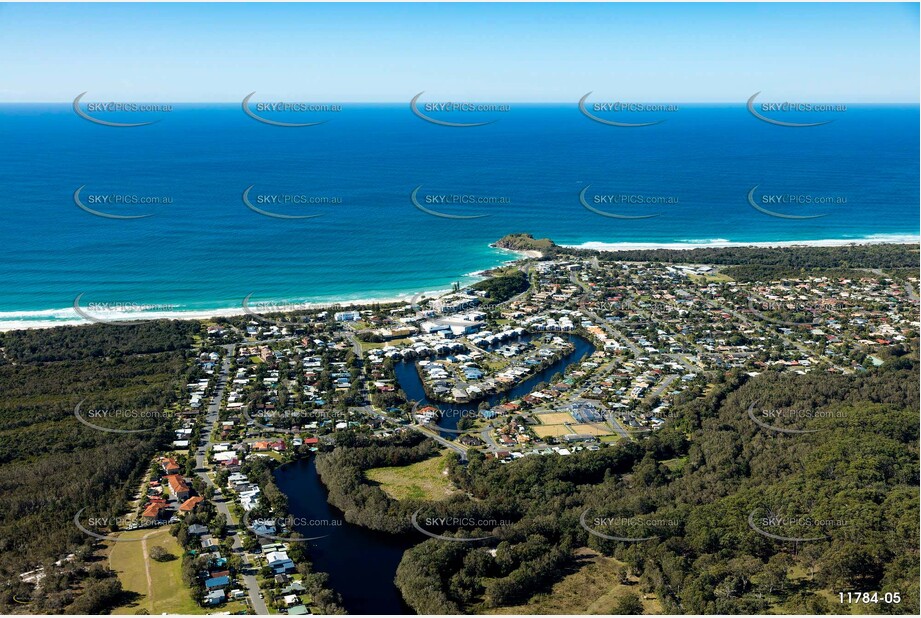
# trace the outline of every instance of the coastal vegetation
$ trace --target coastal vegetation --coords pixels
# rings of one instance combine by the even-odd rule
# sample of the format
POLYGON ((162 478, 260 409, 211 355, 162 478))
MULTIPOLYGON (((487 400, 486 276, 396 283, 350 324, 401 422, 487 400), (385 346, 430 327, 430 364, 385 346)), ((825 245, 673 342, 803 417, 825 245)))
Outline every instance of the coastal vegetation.
POLYGON ((529 287, 529 282, 527 274, 516 268, 511 268, 501 273, 497 273, 489 278, 471 285, 471 288, 476 291, 481 291, 486 293, 486 301, 492 304, 500 303, 526 291, 529 287))
POLYGON ((322 481, 329 491, 328 502, 344 513, 346 521, 384 532, 403 533, 411 530, 410 515, 422 503, 415 500, 398 501, 392 498, 378 486, 368 483, 364 476, 365 471, 375 468, 411 465, 428 459, 437 453, 438 447, 434 442, 415 432, 405 432, 389 440, 381 440, 350 432, 343 432, 338 435, 336 449, 317 455, 316 469, 322 481))
POLYGON ((674 424, 644 439, 566 458, 532 457, 505 466, 473 454, 468 467, 453 466, 452 479, 485 509, 507 511, 517 523, 495 529, 494 556, 489 546, 428 540, 406 552, 396 579, 408 603, 420 612, 451 613, 488 610, 522 603, 559 581, 557 571, 573 561, 575 549, 586 546, 622 561, 638 576, 640 591, 657 595, 665 611, 680 613, 736 613, 769 612, 835 613, 829 592, 858 589, 901 592, 900 604, 876 604, 876 612, 916 614, 918 594, 917 539, 918 533, 917 356, 905 357, 893 367, 857 376, 763 374, 753 379, 740 372, 730 374, 706 396, 679 405, 674 424), (809 433, 790 435, 765 430, 751 421, 745 410, 753 401, 769 401, 778 407, 839 412, 810 415, 809 433), (812 537, 809 542, 781 541, 759 533, 749 523, 751 514, 762 509, 788 520, 819 522, 808 533, 788 531, 787 537, 812 537), (646 540, 625 543, 591 535, 578 522, 587 511, 590 525, 598 516, 632 523, 627 532, 601 524, 598 532, 646 540), (664 464, 685 457, 682 467, 664 464))
POLYGON ((558 247, 550 238, 536 239, 530 233, 513 233, 505 236, 495 243, 496 247, 502 248, 514 251, 545 251, 558 247))
POLYGON ((0 334, 0 488, 0 551, 3 555, 0 576, 6 584, 0 591, 0 612, 22 611, 25 606, 33 613, 98 613, 118 603, 123 592, 114 572, 99 564, 92 555, 99 542, 74 526, 74 516, 83 508, 95 518, 116 517, 125 511, 146 474, 152 456, 172 439, 169 419, 161 414, 175 402, 181 385, 192 377, 185 359, 198 323, 161 321, 129 326, 102 324, 0 334), (82 401, 86 410, 123 411, 116 420, 112 414, 93 422, 140 433, 109 433, 84 425, 75 417, 75 408, 82 401), (33 584, 21 580, 19 573, 43 568, 42 595, 32 596, 33 584))
POLYGON ((589 614, 605 614, 624 615, 661 613, 661 607, 654 594, 639 594, 639 579, 628 572, 626 564, 588 549, 576 550, 572 564, 568 566, 561 579, 547 591, 536 594, 525 603, 506 607, 490 609, 487 613, 492 614, 555 615, 589 614))
MULTIPOLYGON (((708 264, 727 267, 721 271, 736 280, 770 280, 812 273, 848 276, 872 276, 874 268, 898 274, 916 273, 919 256, 918 246, 906 244, 871 244, 840 246, 798 246, 776 247, 743 246, 733 247, 702 247, 686 249, 637 249, 606 251, 559 246, 546 239, 551 245, 543 250, 543 259, 597 258, 601 262, 650 262, 680 264, 708 264)), ((515 244, 508 235, 498 242, 515 244)))
MULTIPOLYGON (((918 331, 894 329, 870 356, 855 348, 845 371, 790 371, 766 361, 783 349, 758 351, 754 365, 705 369, 686 380, 675 374, 665 427, 558 453, 505 452, 505 444, 470 448, 467 463, 404 423, 410 408, 389 357, 373 363, 355 352, 355 339, 332 319, 300 319, 278 346, 253 348, 231 360, 230 369, 253 378, 238 394, 254 415, 282 429, 314 421, 313 441, 245 459, 242 471, 261 491, 261 501, 249 515, 284 517, 289 503, 272 476, 280 462, 317 454, 316 469, 329 492, 328 499, 353 524, 414 539, 395 575, 405 601, 419 613, 520 612, 833 613, 853 610, 838 603, 837 592, 859 590, 899 593, 901 601, 860 608, 881 613, 918 613, 918 331), (749 413, 754 405, 795 412, 799 434, 773 430, 749 413), (470 542, 447 542, 429 535, 464 537, 470 542), (365 413, 366 395, 378 409, 365 413)), ((207 503, 170 528, 167 543, 157 530, 145 552, 139 543, 113 549, 108 566, 98 559, 102 545, 72 524, 82 507, 95 517, 114 517, 128 511, 150 471, 151 460, 174 440, 174 413, 182 409, 188 383, 201 379, 213 387, 217 378, 201 369, 217 345, 200 323, 158 321, 134 325, 98 325, 6 333, 0 336, 0 545, 4 557, 0 611, 68 613, 199 608, 203 562, 188 526, 201 522, 220 540, 232 572, 239 573, 242 559, 231 551, 226 519, 207 503), (148 593, 144 562, 155 575, 181 582, 182 597, 148 593), (83 404, 85 412, 122 411, 93 422, 139 433, 112 433, 89 427, 75 410, 83 404), (30 573, 44 573, 39 592, 30 573)), ((904 273, 918 250, 899 246, 709 249, 674 252, 587 253, 539 242, 543 256, 559 260, 559 272, 528 272, 534 262, 500 269, 474 287, 492 320, 508 311, 495 304, 522 294, 521 304, 535 302, 528 290, 548 280, 568 294, 567 311, 591 306, 577 286, 581 258, 718 264, 718 275, 708 275, 730 301, 727 282, 804 275, 879 277, 878 269, 904 273)), ((606 299, 599 307, 612 324, 660 354, 667 321, 653 316, 641 325, 635 307, 606 299)), ((317 613, 342 613, 341 600, 311 563, 308 546, 293 542, 290 556, 317 613)), ((568 418, 552 411, 528 423, 534 400, 522 402, 507 423, 529 437, 568 418)), ((547 379, 563 393, 592 383, 592 372, 582 369, 547 379)), ((238 423, 221 438, 229 443, 255 436, 227 405, 218 420, 238 423)), ((795 341, 830 359, 827 332, 800 334, 795 341)), ((724 339, 734 347, 756 341, 758 332, 741 324, 724 339)), ((279 609, 281 588, 264 567, 258 581, 279 609)), ((219 323, 237 325, 219 343, 241 338, 248 318, 230 318, 219 323)), ((187 421, 192 446, 209 430, 200 418, 187 421)), ((184 474, 192 476, 195 463, 191 447, 176 458, 184 474)), ((911 286, 889 283, 883 292, 911 301, 911 286)), ((636 411, 649 414, 662 402, 657 392, 637 404, 636 411)), ((592 337, 600 349, 604 330, 575 328, 569 332, 592 337)), ((618 291, 633 282, 613 276, 603 286, 618 291)), ((644 287, 636 296, 647 310, 658 309, 644 287)), ((258 538, 241 530, 244 547, 255 550, 258 538)), ((196 478, 192 486, 207 499, 214 495, 196 478)), ((621 350, 611 360, 640 359, 621 350)), ((228 491, 228 471, 215 478, 228 491)), ((464 417, 457 429, 472 429, 464 417)))
POLYGON ((456 492, 447 475, 447 467, 451 457, 447 450, 426 460, 405 466, 390 466, 370 469, 365 472, 366 478, 373 483, 377 484, 387 495, 398 500, 410 499, 425 500, 440 500, 450 496, 456 492))

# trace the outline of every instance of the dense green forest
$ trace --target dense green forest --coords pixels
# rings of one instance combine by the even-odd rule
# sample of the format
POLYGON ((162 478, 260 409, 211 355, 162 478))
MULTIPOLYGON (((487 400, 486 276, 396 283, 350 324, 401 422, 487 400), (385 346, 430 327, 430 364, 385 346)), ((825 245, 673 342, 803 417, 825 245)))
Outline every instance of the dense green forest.
POLYGON ((337 440, 337 448, 317 455, 316 467, 322 481, 329 491, 328 502, 343 511, 346 520, 375 530, 392 533, 404 533, 410 530, 410 515, 422 502, 407 501, 401 502, 394 500, 378 487, 364 482, 364 471, 374 467, 407 465, 423 460, 436 454, 439 448, 434 442, 415 432, 405 432, 392 439, 384 441, 352 432, 341 432, 337 440))
POLYGON ((475 290, 485 291, 487 294, 487 298, 490 303, 498 303, 503 302, 527 290, 529 286, 528 276, 520 270, 514 269, 473 284, 471 288, 475 290))
POLYGON ((596 257, 601 261, 634 261, 691 264, 706 264, 749 267, 734 271, 748 278, 758 274, 762 280, 776 276, 789 276, 810 270, 837 270, 884 269, 902 274, 917 273, 919 250, 917 245, 903 244, 871 244, 842 246, 738 247, 703 247, 691 249, 645 249, 602 251, 559 246, 550 239, 535 239, 529 234, 508 234, 497 242, 496 246, 516 250, 538 250, 544 254, 544 259, 565 259, 569 257, 591 258, 596 257))
POLYGON ((918 613, 918 359, 903 357, 885 369, 860 376, 764 374, 750 380, 745 374, 730 374, 709 396, 679 405, 676 423, 646 439, 605 450, 566 457, 529 457, 505 466, 473 455, 468 466, 454 465, 451 478, 480 504, 498 514, 514 514, 515 524, 496 529, 494 543, 478 544, 427 540, 405 554, 396 579, 407 601, 419 612, 448 613, 480 610, 523 602, 555 580, 574 548, 588 546, 624 561, 639 576, 643 590, 658 594, 667 612, 713 614, 770 612, 841 613, 825 592, 870 591, 901 592, 901 603, 872 607, 881 613, 918 613), (745 412, 753 402, 812 412, 802 428, 814 433, 786 434, 758 427, 745 412), (778 540, 756 532, 749 521, 763 522, 765 513, 783 520, 785 526, 766 529, 786 538, 817 538, 806 543, 778 540), (589 534, 579 522, 586 512, 590 523, 606 517, 596 531, 624 538, 649 538, 638 542, 614 541, 589 534), (807 574, 793 581, 792 572, 807 574))
POLYGON ((573 550, 586 546, 621 559, 640 580, 643 591, 657 594, 667 611, 678 613, 836 613, 838 591, 901 592, 902 603, 873 607, 883 613, 915 613, 918 608, 918 358, 904 356, 892 358, 883 368, 856 376, 766 373, 753 378, 743 373, 730 373, 706 396, 679 403, 672 425, 640 441, 565 457, 530 457, 505 465, 472 452, 468 466, 453 462, 450 477, 465 493, 443 501, 394 500, 362 477, 364 469, 409 464, 431 456, 437 447, 409 433, 389 442, 358 435, 345 434, 336 449, 318 456, 318 470, 330 491, 330 499, 351 522, 391 533, 410 533, 413 513, 430 521, 451 517, 502 523, 489 529, 441 528, 432 532, 468 537, 493 536, 483 543, 424 540, 405 554, 396 578, 406 601, 419 613, 471 613, 524 602, 536 593, 546 591, 573 560, 573 550), (746 410, 754 403, 779 409, 804 411, 797 427, 813 433, 789 434, 767 430, 752 421, 746 410), (579 522, 587 513, 590 525, 598 517, 625 523, 590 526, 602 534, 649 539, 639 542, 612 541, 589 533, 579 522), (815 538, 807 542, 779 540, 757 532, 749 522, 782 517, 784 527, 767 527, 767 532, 788 538, 815 538))
POLYGON ((174 438, 162 410, 175 402, 181 384, 191 377, 185 357, 198 323, 159 321, 134 326, 98 325, 0 333, 0 553, 3 557, 0 573, 4 585, 0 594, 0 613, 98 613, 116 601, 121 589, 118 580, 92 554, 94 542, 72 524, 75 513, 85 506, 95 517, 118 516, 133 496, 156 451, 174 438), (127 410, 137 415, 97 420, 98 425, 147 431, 129 434, 98 431, 79 422, 73 413, 77 404, 84 400, 84 415, 90 410, 127 410), (40 595, 32 596, 32 587, 21 582, 18 574, 43 565, 47 568, 40 595), (72 552, 76 557, 59 568, 49 566, 72 552))
POLYGON ((756 265, 764 269, 785 269, 792 272, 804 269, 876 269, 917 268, 919 257, 918 245, 876 244, 829 247, 815 246, 771 247, 744 247, 673 249, 601 251, 556 247, 550 250, 549 255, 569 255, 587 257, 597 256, 600 261, 644 261, 653 262, 728 265, 756 265))

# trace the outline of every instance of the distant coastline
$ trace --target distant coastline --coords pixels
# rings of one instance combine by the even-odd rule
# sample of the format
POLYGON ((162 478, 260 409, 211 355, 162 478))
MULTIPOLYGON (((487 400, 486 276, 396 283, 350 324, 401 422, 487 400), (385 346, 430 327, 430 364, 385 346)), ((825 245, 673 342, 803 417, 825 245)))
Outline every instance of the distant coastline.
MULTIPOLYGON (((65 308, 35 311, 11 312, 0 312, 0 332, 15 330, 48 328, 62 326, 78 326, 94 323, 77 315, 72 307, 65 308), (41 319, 47 316, 54 316, 53 319, 41 319)), ((105 320, 110 323, 122 320, 153 320, 160 319, 183 320, 204 320, 248 315, 241 305, 237 307, 226 307, 210 309, 197 309, 166 311, 126 311, 119 314, 119 320, 105 320)), ((345 299, 340 301, 335 299, 312 302, 306 301, 301 303, 305 309, 319 309, 337 306, 346 307, 409 302, 416 293, 408 293, 386 298, 345 299)), ((450 289, 419 292, 426 297, 450 292, 450 289)))
POLYGON ((732 241, 720 238, 701 240, 691 240, 684 242, 662 243, 630 242, 609 243, 593 241, 577 244, 563 244, 559 246, 570 248, 603 251, 645 250, 664 249, 677 250, 707 248, 752 247, 777 248, 803 246, 822 247, 829 247, 859 245, 890 244, 921 244, 921 235, 906 234, 902 235, 872 235, 862 238, 842 239, 772 241, 751 242, 747 241, 732 241))
MULTIPOLYGON (((859 245, 894 244, 921 244, 921 235, 872 235, 864 238, 754 242, 732 241, 721 239, 667 243, 655 243, 633 242, 611 243, 592 241, 579 244, 562 244, 561 247, 602 251, 669 249, 675 250, 705 248, 749 247, 777 248, 803 246, 829 247, 859 245)), ((51 328, 62 326, 78 326, 94 323, 79 316, 72 307, 29 311, 0 311, 0 332, 17 330, 51 328)), ((125 320, 145 319, 200 320, 247 315, 242 306, 166 311, 126 311, 118 316, 125 320)), ((313 301, 296 301, 306 308, 316 308, 362 306, 408 302, 416 295, 433 296, 448 293, 450 288, 400 293, 386 297, 364 298, 335 298, 313 301)), ((541 251, 503 248, 491 245, 515 257, 498 266, 525 259, 535 259, 541 256, 541 251)), ((487 269, 464 274, 468 285, 484 278, 487 269)), ((282 302, 277 299, 270 299, 276 302, 282 302)), ((111 323, 118 320, 106 320, 111 323)))

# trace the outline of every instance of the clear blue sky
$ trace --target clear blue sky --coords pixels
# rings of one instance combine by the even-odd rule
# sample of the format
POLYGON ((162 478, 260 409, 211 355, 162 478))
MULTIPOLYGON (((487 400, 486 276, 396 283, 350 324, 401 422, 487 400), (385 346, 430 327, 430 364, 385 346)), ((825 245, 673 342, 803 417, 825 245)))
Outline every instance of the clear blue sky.
POLYGON ((760 90, 767 101, 917 102, 919 90, 919 10, 917 4, 708 4, 401 4, 167 4, 0 4, 0 102, 69 101, 84 90, 91 101, 235 102, 254 90, 259 100, 404 102, 420 91, 431 101, 571 102, 594 90, 593 100, 705 102, 737 102, 760 90))

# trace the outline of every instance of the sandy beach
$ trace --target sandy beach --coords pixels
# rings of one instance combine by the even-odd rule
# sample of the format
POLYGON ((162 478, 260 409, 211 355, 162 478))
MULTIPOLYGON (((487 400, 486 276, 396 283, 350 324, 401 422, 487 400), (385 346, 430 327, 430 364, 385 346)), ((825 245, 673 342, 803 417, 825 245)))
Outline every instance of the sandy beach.
MULTIPOLYGON (((666 249, 687 250, 698 248, 750 247, 838 246, 882 244, 921 244, 921 236, 903 235, 881 236, 851 240, 843 239, 779 242, 734 242, 723 239, 715 239, 698 243, 617 243, 589 242, 578 245, 560 245, 564 247, 602 251, 666 249)), ((93 323, 76 313, 73 307, 56 309, 16 312, 0 312, 0 332, 16 330, 49 328, 61 326, 77 326, 93 323)), ((99 321, 109 322, 167 319, 176 320, 206 320, 215 318, 239 316, 257 311, 245 311, 242 305, 238 307, 231 307, 197 310, 119 312, 118 316, 99 321)), ((297 305, 297 309, 310 309, 360 307, 374 304, 409 303, 415 296, 433 297, 448 293, 451 289, 439 289, 379 298, 345 299, 312 302, 266 301, 289 306, 297 305)), ((499 248, 503 251, 514 255, 516 258, 505 263, 510 264, 523 259, 540 259, 542 252, 534 250, 515 250, 499 248)), ((465 277, 484 278, 486 270, 465 274, 465 277)))
POLYGON ((879 235, 856 239, 830 239, 807 241, 800 240, 794 241, 738 242, 725 239, 710 239, 698 242, 654 243, 633 243, 629 242, 617 243, 590 242, 574 245, 560 245, 569 248, 603 251, 647 250, 660 249, 685 250, 705 248, 752 247, 774 248, 793 247, 828 247, 858 245, 889 244, 921 244, 921 235, 879 235))
MULTIPOLYGON (((48 328, 62 326, 76 326, 94 323, 77 314, 73 307, 29 312, 0 312, 0 332, 16 330, 48 328)), ((112 323, 162 319, 179 320, 206 320, 224 317, 231 317, 263 312, 272 313, 268 310, 260 311, 260 304, 252 300, 252 307, 247 311, 242 306, 236 307, 181 311, 122 311, 116 316, 98 320, 98 322, 112 323)), ((264 301, 275 303, 280 307, 274 312, 283 311, 282 305, 301 310, 358 307, 376 304, 408 303, 417 296, 432 297, 452 291, 444 289, 397 295, 393 297, 321 301, 313 302, 264 301)))

